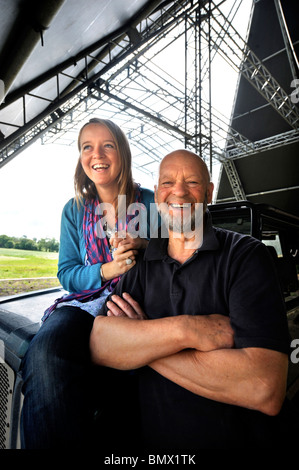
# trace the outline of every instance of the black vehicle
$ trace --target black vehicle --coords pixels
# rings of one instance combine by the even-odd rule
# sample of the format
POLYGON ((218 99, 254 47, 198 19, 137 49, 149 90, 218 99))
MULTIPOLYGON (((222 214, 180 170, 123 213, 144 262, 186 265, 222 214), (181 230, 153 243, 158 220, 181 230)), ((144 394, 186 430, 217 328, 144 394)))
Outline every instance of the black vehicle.
POLYGON ((267 247, 274 260, 285 302, 289 328, 291 339, 291 351, 289 361, 289 367, 287 391, 287 395, 299 410, 299 285, 298 281, 299 267, 299 217, 289 214, 269 205, 251 203, 247 201, 238 201, 240 202, 217 204, 209 206, 213 221, 213 225, 237 232, 249 235, 261 240, 267 247))
POLYGON ((273 258, 277 268, 288 311, 293 307, 299 306, 298 278, 299 268, 299 217, 289 214, 271 206, 263 204, 256 204, 245 201, 234 202, 236 203, 217 204, 209 206, 213 221, 213 225, 254 237, 262 241, 268 248, 273 258))
MULTIPOLYGON (((298 282, 299 262, 299 218, 286 213, 270 206, 254 204, 244 200, 236 203, 218 204, 209 206, 214 225, 227 229, 250 235, 260 240, 267 245, 276 265, 286 306, 289 327, 291 338, 291 351, 289 361, 289 370, 287 392, 287 396, 299 410, 299 287, 298 282)), ((19 423, 22 404, 22 395, 21 391, 22 381, 20 370, 21 362, 31 340, 40 327, 37 315, 42 316, 43 310, 49 306, 55 299, 63 294, 63 289, 56 288, 0 299, 0 449, 13 449, 20 448, 19 423)))

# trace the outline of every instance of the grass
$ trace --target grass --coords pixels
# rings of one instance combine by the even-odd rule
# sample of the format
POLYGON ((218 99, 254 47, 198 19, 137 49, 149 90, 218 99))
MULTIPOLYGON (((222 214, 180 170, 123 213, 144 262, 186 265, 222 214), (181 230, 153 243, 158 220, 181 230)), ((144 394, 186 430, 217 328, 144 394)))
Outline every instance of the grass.
POLYGON ((23 250, 0 248, 0 279, 43 277, 52 277, 57 275, 57 269, 58 253, 52 253, 36 251, 23 250))
POLYGON ((57 269, 58 253, 54 253, 35 251, 12 249, 0 248, 0 295, 12 295, 18 293, 32 291, 60 285, 56 277, 57 269), (49 278, 47 279, 33 279, 35 278, 49 278))

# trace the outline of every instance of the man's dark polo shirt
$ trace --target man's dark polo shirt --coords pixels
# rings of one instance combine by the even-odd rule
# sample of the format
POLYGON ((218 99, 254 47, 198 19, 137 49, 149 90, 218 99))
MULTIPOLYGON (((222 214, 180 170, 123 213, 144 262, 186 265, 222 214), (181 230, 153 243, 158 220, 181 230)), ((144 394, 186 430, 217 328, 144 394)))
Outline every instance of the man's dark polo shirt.
MULTIPOLYGON (((167 255, 168 239, 152 239, 143 257, 140 257, 135 267, 122 277, 114 292, 119 295, 123 292, 128 292, 139 302, 149 319, 186 314, 191 315, 211 314, 215 313, 229 316, 233 328, 236 348, 257 347, 272 349, 288 354, 290 343, 284 304, 273 264, 266 247, 256 239, 218 228, 212 227, 209 214, 204 229, 203 243, 195 255, 182 265, 167 255)), ((186 449, 241 447, 251 445, 267 445, 265 440, 271 431, 276 430, 275 423, 279 421, 279 417, 269 417, 261 413, 221 403, 198 396, 173 383, 148 367, 139 370, 141 407, 146 443, 150 448, 159 448, 186 449)))

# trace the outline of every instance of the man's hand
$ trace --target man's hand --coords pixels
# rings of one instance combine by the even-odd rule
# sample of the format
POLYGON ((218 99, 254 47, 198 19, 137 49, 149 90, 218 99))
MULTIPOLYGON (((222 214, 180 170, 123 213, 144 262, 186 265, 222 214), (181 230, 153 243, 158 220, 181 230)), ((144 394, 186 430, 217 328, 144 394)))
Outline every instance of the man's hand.
MULTIPOLYGON (((207 351, 225 348, 232 348, 234 345, 233 331, 231 327, 229 318, 222 315, 213 314, 211 315, 202 315, 198 316, 184 315, 182 320, 186 341, 186 348, 191 348, 203 351, 207 351)), ((123 293, 123 298, 117 295, 113 295, 107 303, 108 311, 106 316, 119 317, 126 317, 134 319, 143 320, 148 319, 139 304, 127 293, 123 293)))
POLYGON ((121 297, 117 295, 112 295, 111 300, 107 302, 108 312, 106 317, 96 317, 93 326, 90 343, 93 362, 97 364, 120 369, 133 369, 148 365, 154 361, 177 353, 184 350, 205 352, 213 350, 233 347, 233 332, 230 326, 228 318, 221 315, 181 315, 161 318, 153 320, 144 321, 147 317, 138 303, 128 293, 123 293, 121 297))
POLYGON ((110 318, 105 316, 95 318, 90 340, 91 361, 99 365, 124 370, 136 369, 147 365, 168 379, 191 392, 213 400, 254 409, 270 415, 276 414, 280 409, 285 393, 288 360, 287 355, 278 352, 260 348, 234 349, 233 331, 229 323, 229 318, 217 314, 193 316, 188 314, 145 321, 138 321, 146 318, 138 303, 129 294, 124 294, 122 298, 115 295, 110 305, 110 318))
POLYGON ((145 320, 147 318, 140 306, 138 302, 133 299, 128 293, 123 293, 123 298, 117 295, 114 295, 111 297, 112 301, 108 301, 107 304, 108 309, 107 316, 111 316, 120 317, 122 316, 134 319, 145 320))

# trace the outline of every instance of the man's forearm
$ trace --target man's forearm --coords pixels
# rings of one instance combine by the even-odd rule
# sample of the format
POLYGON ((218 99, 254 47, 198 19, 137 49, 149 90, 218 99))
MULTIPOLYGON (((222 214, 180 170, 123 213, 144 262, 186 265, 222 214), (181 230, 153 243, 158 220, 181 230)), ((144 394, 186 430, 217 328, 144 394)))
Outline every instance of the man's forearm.
POLYGON ((231 348, 233 344, 233 332, 230 326, 228 318, 220 315, 196 316, 181 315, 183 316, 168 317, 152 320, 140 320, 124 317, 99 317, 95 319, 90 341, 91 354, 93 362, 97 364, 120 369, 133 369, 147 365, 153 361, 171 355, 188 348, 202 350, 210 350, 220 348, 231 348))
POLYGON ((218 315, 191 316, 185 315, 154 320, 141 320, 140 307, 129 295, 125 301, 116 295, 109 307, 113 316, 109 318, 105 317, 96 319, 91 338, 91 351, 94 362, 99 364, 121 369, 130 369, 148 365, 165 377, 192 392, 209 399, 253 409, 272 415, 279 411, 285 395, 288 359, 286 355, 279 352, 261 348, 233 349, 233 332, 229 323, 229 318, 218 315))
POLYGON ((168 356, 184 349, 185 345, 183 331, 180 325, 182 323, 180 317, 141 321, 127 318, 128 317, 96 317, 93 329, 91 333, 90 342, 91 354, 93 362, 97 364, 124 370, 138 368, 148 364, 153 361, 162 357, 168 356))
POLYGON ((90 341, 92 359, 97 364, 119 369, 133 369, 148 365, 165 377, 192 392, 209 399, 253 409, 272 415, 278 412, 282 404, 285 394, 287 370, 287 356, 278 352, 260 348, 233 349, 229 329, 223 318, 217 315, 194 317, 182 316, 140 321, 125 317, 99 317, 95 319, 90 341))
POLYGON ((287 355, 275 351, 258 348, 249 348, 247 349, 225 349, 206 352, 194 351, 183 351, 174 355, 154 361, 150 366, 163 376, 194 393, 213 400, 257 410, 270 415, 278 414, 285 395, 287 371, 287 355))

